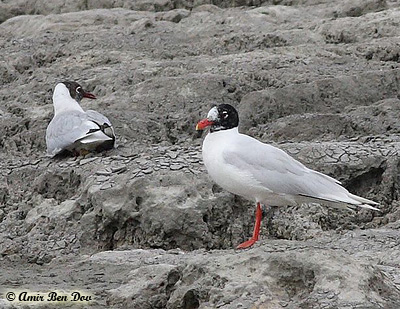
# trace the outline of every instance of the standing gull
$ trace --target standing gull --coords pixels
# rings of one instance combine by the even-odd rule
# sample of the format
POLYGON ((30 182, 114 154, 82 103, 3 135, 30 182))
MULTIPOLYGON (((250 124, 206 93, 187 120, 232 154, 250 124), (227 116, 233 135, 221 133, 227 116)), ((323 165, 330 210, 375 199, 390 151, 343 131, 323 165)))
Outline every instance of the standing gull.
POLYGON ((207 118, 197 123, 196 130, 203 130, 210 126, 210 131, 204 139, 202 148, 203 160, 207 170, 212 179, 225 190, 255 202, 257 206, 256 211, 256 220, 253 235, 249 240, 241 244, 236 248, 241 249, 250 247, 258 240, 262 216, 261 203, 276 206, 296 205, 304 203, 317 203, 338 208, 347 208, 354 206, 376 210, 372 205, 379 205, 375 202, 352 194, 342 186, 338 180, 326 175, 308 168, 278 148, 263 143, 249 136, 238 132, 239 117, 235 108, 228 104, 222 104, 212 108, 208 113, 207 118))
POLYGON ((57 84, 53 94, 54 116, 47 128, 46 133, 47 154, 52 157, 66 151, 73 153, 75 155, 83 155, 89 152, 105 150, 113 148, 115 144, 115 137, 114 130, 109 119, 105 116, 93 110, 88 110, 85 112, 79 104, 82 98, 97 99, 94 95, 84 90, 77 82, 66 81, 57 84))

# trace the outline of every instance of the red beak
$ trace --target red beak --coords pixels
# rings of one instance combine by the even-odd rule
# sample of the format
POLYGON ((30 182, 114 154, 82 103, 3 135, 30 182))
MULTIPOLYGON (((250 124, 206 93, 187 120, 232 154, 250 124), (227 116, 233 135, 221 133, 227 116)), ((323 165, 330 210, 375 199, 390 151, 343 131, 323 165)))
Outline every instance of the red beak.
POLYGON ((199 121, 196 126, 196 130, 204 130, 205 128, 214 124, 214 122, 207 119, 202 119, 204 120, 199 121))
POLYGON ((83 97, 91 99, 96 99, 96 96, 91 93, 87 92, 84 92, 83 97))

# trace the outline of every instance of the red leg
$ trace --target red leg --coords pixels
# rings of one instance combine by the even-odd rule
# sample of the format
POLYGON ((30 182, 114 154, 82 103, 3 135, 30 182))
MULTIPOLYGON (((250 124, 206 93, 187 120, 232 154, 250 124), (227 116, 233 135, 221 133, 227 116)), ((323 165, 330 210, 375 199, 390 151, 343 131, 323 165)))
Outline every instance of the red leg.
POLYGON ((248 241, 244 242, 237 246, 237 249, 243 249, 251 247, 259 238, 262 215, 262 212, 260 203, 258 201, 257 205, 256 214, 256 219, 254 228, 253 235, 248 241))

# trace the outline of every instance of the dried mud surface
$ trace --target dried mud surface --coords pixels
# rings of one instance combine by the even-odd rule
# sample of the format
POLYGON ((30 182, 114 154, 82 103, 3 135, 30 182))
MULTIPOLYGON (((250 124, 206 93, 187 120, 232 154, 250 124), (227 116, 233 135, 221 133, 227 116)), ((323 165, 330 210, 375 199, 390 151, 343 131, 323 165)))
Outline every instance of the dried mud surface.
POLYGON ((400 5, 398 1, 368 0, 344 1, 306 0, 256 1, 252 0, 212 1, 159 0, 155 1, 46 1, 0 1, 0 271, 0 308, 53 308, 54 304, 33 304, 9 302, 3 297, 7 291, 81 291, 93 295, 91 304, 66 303, 61 306, 68 308, 361 308, 400 308, 400 217, 399 204, 400 98, 400 50, 399 37, 400 5), (228 103, 237 107, 241 117, 240 131, 286 150, 308 166, 337 178, 352 192, 380 202, 382 213, 365 210, 350 212, 324 208, 318 205, 264 209, 261 239, 253 249, 239 252, 231 249, 251 235, 254 218, 254 205, 219 188, 208 177, 201 160, 201 138, 194 130, 196 122, 215 104, 228 103), (51 96, 55 83, 66 79, 76 80, 99 98, 94 101, 82 101, 83 108, 99 110, 110 118, 118 136, 118 147, 114 150, 81 158, 48 159, 45 155, 45 129, 53 115, 51 96))

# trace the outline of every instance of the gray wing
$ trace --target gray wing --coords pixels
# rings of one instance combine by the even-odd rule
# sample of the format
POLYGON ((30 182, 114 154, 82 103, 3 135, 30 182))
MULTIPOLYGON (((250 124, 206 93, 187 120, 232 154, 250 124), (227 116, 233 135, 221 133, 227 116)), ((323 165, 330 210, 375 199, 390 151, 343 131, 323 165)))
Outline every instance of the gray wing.
POLYGON ((98 129, 98 126, 93 122, 89 120, 87 114, 79 111, 69 111, 56 116, 52 120, 49 124, 46 131, 46 136, 47 152, 49 156, 54 156, 64 150, 73 145, 75 142, 84 137, 93 129, 98 129))
POLYGON ((107 117, 96 111, 92 110, 88 110, 87 109, 86 114, 90 120, 94 121, 101 125, 106 124, 111 127, 112 127, 112 125, 110 121, 107 117))
POLYGON ((283 151, 270 145, 264 144, 248 136, 240 134, 237 142, 232 148, 224 150, 223 157, 226 163, 230 164, 239 169, 245 170, 261 185, 276 193, 284 194, 305 196, 337 202, 356 204, 368 203, 377 204, 373 202, 351 194, 346 189, 340 185, 340 182, 333 178, 308 168, 293 158, 283 151))
POLYGON ((115 139, 115 135, 113 127, 110 121, 107 117, 96 111, 92 110, 87 110, 86 113, 88 117, 88 119, 98 124, 103 132, 105 134, 111 138, 115 139))

